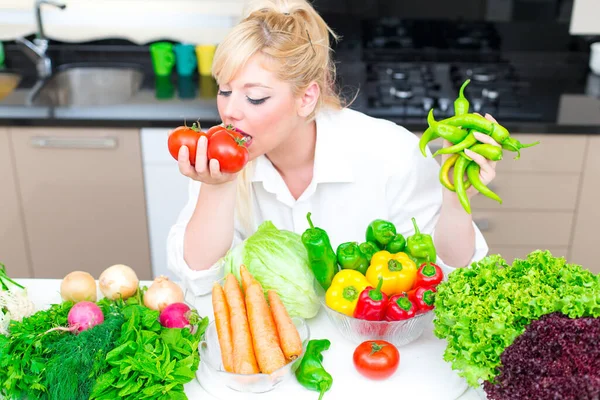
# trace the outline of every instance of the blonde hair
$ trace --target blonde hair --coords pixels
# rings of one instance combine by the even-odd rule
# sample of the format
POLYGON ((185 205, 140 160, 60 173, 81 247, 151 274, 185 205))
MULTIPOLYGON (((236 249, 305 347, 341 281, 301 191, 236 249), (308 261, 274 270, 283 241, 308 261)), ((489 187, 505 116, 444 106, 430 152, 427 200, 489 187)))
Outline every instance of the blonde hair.
MULTIPOLYGON (((307 0, 249 0, 244 8, 242 21, 232 29, 218 46, 214 56, 212 70, 217 83, 230 82, 253 55, 261 53, 274 67, 276 78, 291 83, 293 96, 299 96, 313 81, 319 86, 320 95, 314 110, 307 118, 310 121, 314 119, 318 111, 323 108, 340 109, 345 106, 335 87, 336 68, 331 56, 329 34, 337 41, 338 37, 307 0)), ((236 207, 238 219, 247 233, 251 235, 254 225, 252 218, 252 201, 250 180, 255 165, 249 165, 239 174, 236 207)))

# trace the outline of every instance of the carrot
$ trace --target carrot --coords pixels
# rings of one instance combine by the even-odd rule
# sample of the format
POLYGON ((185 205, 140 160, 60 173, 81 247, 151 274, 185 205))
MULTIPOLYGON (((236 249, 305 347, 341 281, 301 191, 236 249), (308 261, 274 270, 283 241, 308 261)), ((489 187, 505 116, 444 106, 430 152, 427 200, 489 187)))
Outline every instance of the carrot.
POLYGON ((212 297, 212 301, 216 327, 221 351, 221 357, 225 371, 229 372, 233 372, 233 350, 231 326, 229 307, 228 307, 223 288, 217 283, 213 284, 212 297))
POLYGON ((247 269, 245 265, 242 264, 240 268, 240 272, 243 290, 245 294, 247 289, 252 283, 257 282, 247 269))
POLYGON ((234 373, 243 374, 254 374, 259 373, 258 367, 254 352, 251 334, 247 317, 244 299, 241 289, 237 280, 233 274, 228 274, 226 278, 224 290, 225 294, 230 310, 232 333, 233 355, 233 367, 234 373))
POLYGON ((248 314, 248 318, 252 335, 255 352, 260 369, 262 373, 269 374, 284 366, 286 362, 284 355, 280 347, 279 340, 274 322, 262 289, 259 284, 252 284, 247 288, 246 295, 246 303, 248 314))
POLYGON ((268 297, 272 313, 277 329, 281 347, 286 358, 291 361, 295 360, 302 354, 303 348, 299 333, 296 327, 293 323, 284 305, 276 292, 272 290, 268 290, 268 297))

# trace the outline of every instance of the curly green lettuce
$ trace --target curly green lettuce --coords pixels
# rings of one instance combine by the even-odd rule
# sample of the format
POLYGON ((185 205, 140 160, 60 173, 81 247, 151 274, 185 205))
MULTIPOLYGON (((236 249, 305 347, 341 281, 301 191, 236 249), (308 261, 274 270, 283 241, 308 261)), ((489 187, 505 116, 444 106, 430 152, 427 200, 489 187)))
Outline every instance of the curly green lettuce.
POLYGON ((525 329, 530 322, 546 314, 559 311, 571 318, 586 316, 600 317, 600 275, 596 275, 578 265, 567 263, 564 258, 553 257, 549 251, 535 250, 525 260, 515 259, 511 266, 499 255, 491 255, 467 268, 458 269, 449 274, 448 280, 438 285, 435 305, 434 334, 448 343, 443 357, 472 386, 478 386, 480 382, 494 379, 499 372, 500 356, 525 329))

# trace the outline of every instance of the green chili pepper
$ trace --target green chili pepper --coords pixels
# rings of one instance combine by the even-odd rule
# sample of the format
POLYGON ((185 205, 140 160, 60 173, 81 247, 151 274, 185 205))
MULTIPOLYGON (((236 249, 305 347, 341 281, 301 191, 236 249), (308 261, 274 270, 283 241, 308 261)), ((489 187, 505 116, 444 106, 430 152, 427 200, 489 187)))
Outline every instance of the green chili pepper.
POLYGON ((501 144, 508 139, 510 135, 507 129, 498 123, 493 122, 478 114, 464 114, 451 117, 439 122, 441 123, 457 127, 474 130, 488 135, 498 143, 501 144))
MULTIPOLYGON (((427 157, 426 150, 426 146, 427 146, 429 142, 438 138, 439 136, 431 126, 429 126, 422 135, 419 142, 419 147, 421 152, 424 157, 427 157)), ((431 114, 433 110, 430 110, 431 114)))
POLYGON ((467 114, 469 110, 469 106, 470 106, 469 102, 464 95, 464 91, 466 87, 470 82, 470 79, 467 79, 462 85, 459 91, 459 96, 454 102, 454 107, 455 115, 460 115, 467 114))
POLYGON ((307 216, 310 227, 302 235, 301 239, 307 251, 310 267, 314 274, 316 279, 323 288, 327 290, 331 284, 334 276, 338 271, 337 257, 331 245, 330 240, 325 230, 314 226, 311 219, 310 211, 307 216))
POLYGON ((434 154, 434 158, 435 157, 442 154, 452 154, 459 153, 472 146, 478 143, 478 141, 474 135, 471 131, 466 138, 461 142, 452 146, 446 147, 439 150, 434 154))
POLYGON ((370 263, 372 258, 374 254, 381 250, 376 243, 367 241, 360 244, 359 247, 361 251, 368 261, 370 263))
POLYGON ((463 157, 458 157, 454 167, 454 180, 455 190, 461 204, 467 213, 470 214, 471 212, 469 199, 467 195, 464 181, 463 181, 467 166, 471 162, 463 157))
POLYGON ((391 253, 393 254, 398 253, 404 251, 404 250, 406 246, 406 240, 404 236, 399 233, 394 236, 394 237, 390 243, 386 246, 386 250, 391 253))
POLYGON ((455 126, 435 121, 432 110, 431 109, 428 115, 427 121, 429 125, 439 137, 441 137, 449 141, 454 144, 461 142, 467 136, 469 132, 465 129, 463 129, 459 126, 455 126))
POLYGON ((333 378, 324 368, 322 364, 323 358, 322 352, 328 350, 332 342, 327 339, 323 339, 317 340, 313 339, 308 342, 305 353, 295 373, 298 382, 307 389, 316 391, 320 393, 318 400, 322 399, 325 392, 331 388, 333 382, 333 378))
POLYGON ((517 152, 515 159, 519 159, 520 157, 520 149, 532 147, 540 143, 541 142, 537 141, 533 143, 528 144, 524 144, 520 142, 516 139, 510 136, 507 140, 502 143, 502 148, 510 151, 517 152))
POLYGON ((347 242, 339 245, 337 249, 337 260, 342 269, 351 269, 356 270, 362 274, 365 275, 370 263, 366 256, 361 251, 357 242, 347 242))
POLYGON ((380 219, 376 219, 369 224, 366 231, 366 241, 376 243, 379 248, 382 249, 393 239, 396 234, 396 228, 393 223, 385 220, 380 219))
POLYGON ((482 194, 492 199, 497 201, 502 205, 502 199, 482 182, 479 175, 480 171, 480 166, 474 162, 469 162, 466 171, 468 178, 474 187, 482 194))
POLYGON ((468 149, 484 157, 489 160, 495 161, 499 161, 503 158, 503 154, 502 147, 497 146, 485 143, 480 143, 472 146, 468 149))
POLYGON ((418 266, 428 261, 432 262, 436 262, 436 252, 432 237, 428 234, 422 234, 417 225, 415 218, 413 216, 412 221, 415 231, 415 233, 407 238, 407 247, 408 253, 418 266))

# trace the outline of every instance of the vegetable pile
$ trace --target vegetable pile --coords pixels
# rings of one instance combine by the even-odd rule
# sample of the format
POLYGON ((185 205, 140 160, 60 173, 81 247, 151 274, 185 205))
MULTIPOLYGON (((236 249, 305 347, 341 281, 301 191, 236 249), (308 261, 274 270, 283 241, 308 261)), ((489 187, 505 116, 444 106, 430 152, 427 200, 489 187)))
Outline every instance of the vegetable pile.
POLYGON ((214 313, 223 366, 225 371, 240 374, 271 374, 302 355, 303 347, 299 333, 276 292, 272 290, 268 290, 268 304, 262 286, 248 271, 243 264, 240 269, 242 288, 233 274, 227 274, 223 288, 216 282, 213 287, 212 296, 214 313))
POLYGON ((317 313, 320 305, 314 286, 314 276, 310 268, 307 252, 303 245, 300 235, 286 230, 280 230, 270 221, 264 221, 254 234, 228 252, 223 259, 225 275, 231 273, 241 282, 240 266, 245 265, 254 278, 261 284, 266 296, 269 289, 277 292, 291 317, 313 318, 317 313))
POLYGON ((310 227, 302 234, 302 241, 307 250, 311 268, 317 281, 325 291, 325 303, 329 308, 354 318, 373 321, 395 321, 406 320, 433 309, 436 287, 443 280, 443 273, 440 267, 435 264, 436 252, 431 236, 420 232, 415 219, 412 219, 416 233, 406 238, 396 231, 395 225, 391 222, 380 219, 373 220, 367 228, 364 243, 351 242, 341 243, 334 252, 326 231, 313 225, 310 212, 307 216, 310 227))
POLYGON ((484 387, 489 400, 504 400, 521 399, 525 400, 552 399, 600 399, 600 347, 597 342, 600 337, 600 318, 585 317, 572 319, 559 312, 555 312, 544 316, 528 325, 524 333, 515 340, 503 353, 501 357, 502 364, 499 375, 495 378, 496 384, 484 381, 484 387))
POLYGON ((493 122, 478 114, 469 113, 469 102, 464 95, 464 90, 471 80, 467 79, 460 88, 458 97, 454 103, 455 116, 439 121, 434 120, 433 109, 430 110, 427 118, 428 126, 420 140, 419 146, 422 154, 426 157, 426 147, 429 142, 438 138, 446 139, 454 145, 440 149, 433 156, 444 154, 452 155, 443 164, 440 171, 440 183, 449 190, 455 191, 465 211, 470 212, 470 202, 465 190, 472 185, 482 194, 502 204, 502 199, 481 181, 479 173, 480 166, 465 154, 463 150, 468 149, 492 161, 500 161, 503 156, 502 149, 518 153, 514 159, 519 159, 521 149, 534 146, 540 143, 523 144, 510 135, 509 131, 497 122, 493 122), (499 144, 502 148, 489 144, 479 143, 473 132, 478 132, 488 135, 499 144), (453 168, 452 179, 448 176, 453 168))
POLYGON ((11 319, 7 336, 0 337, 0 397, 13 398, 57 399, 112 399, 116 398, 135 399, 186 399, 182 386, 194 378, 199 362, 198 346, 208 322, 207 318, 201 318, 185 304, 177 303, 181 290, 175 283, 168 283, 168 293, 163 293, 164 277, 157 278, 149 288, 137 286, 139 282, 133 270, 126 266, 119 265, 108 268, 102 275, 105 279, 100 284, 101 293, 112 295, 95 302, 96 285, 90 282, 90 275, 81 271, 75 271, 67 275, 61 284, 61 297, 66 300, 18 320, 11 319), (156 309, 148 308, 145 304, 156 305, 156 309), (130 289, 135 284, 135 291, 130 289))
POLYGON ((467 268, 458 269, 449 274, 448 280, 438 285, 435 306, 434 332, 436 336, 447 341, 444 359, 452 364, 453 369, 458 370, 471 386, 477 386, 480 381, 493 381, 501 371, 501 355, 525 330, 528 324, 547 314, 560 312, 570 318, 591 317, 600 318, 600 276, 594 274, 578 265, 566 263, 564 258, 553 257, 549 251, 535 250, 525 260, 515 259, 511 266, 498 255, 491 255, 467 268))
POLYGON ((220 171, 226 173, 236 173, 242 170, 249 160, 249 153, 247 147, 251 142, 251 137, 243 132, 230 125, 225 127, 220 125, 211 127, 207 132, 201 132, 199 124, 195 123, 190 127, 184 125, 173 129, 169 135, 168 142, 169 152, 175 160, 178 160, 178 154, 181 146, 187 146, 189 153, 190 164, 195 166, 198 139, 203 136, 208 140, 207 151, 207 160, 215 159, 219 161, 220 171))

